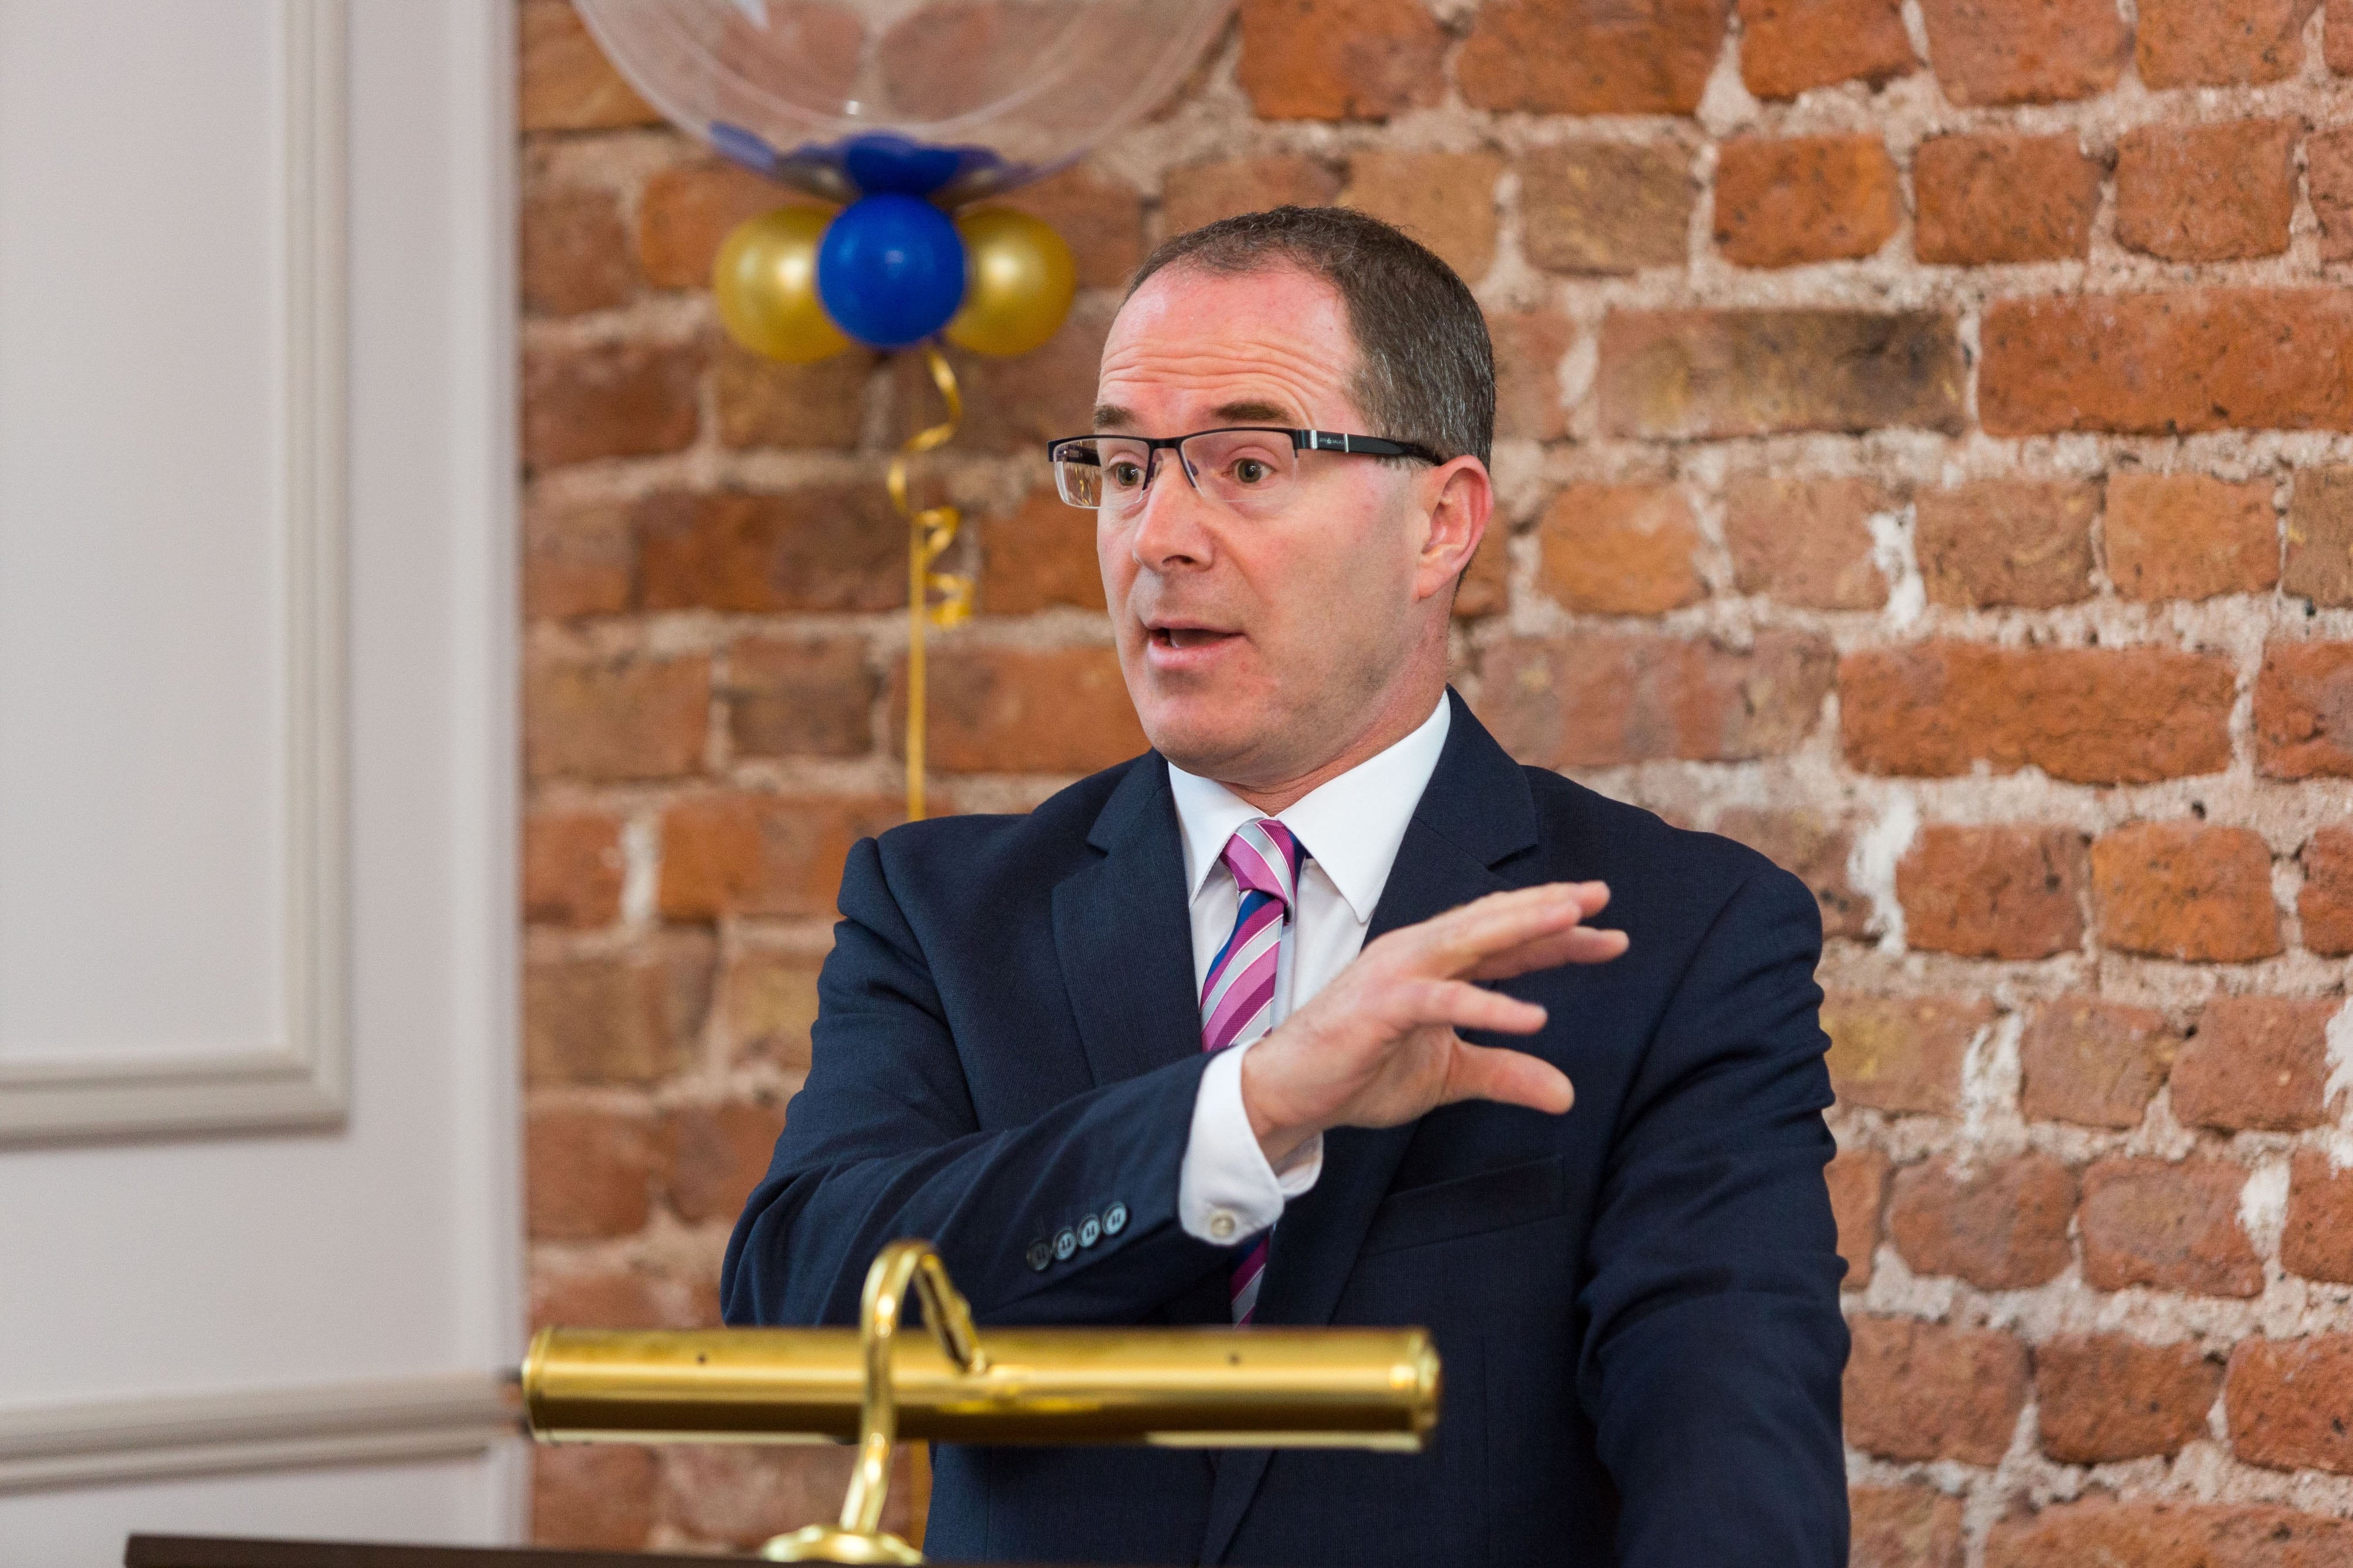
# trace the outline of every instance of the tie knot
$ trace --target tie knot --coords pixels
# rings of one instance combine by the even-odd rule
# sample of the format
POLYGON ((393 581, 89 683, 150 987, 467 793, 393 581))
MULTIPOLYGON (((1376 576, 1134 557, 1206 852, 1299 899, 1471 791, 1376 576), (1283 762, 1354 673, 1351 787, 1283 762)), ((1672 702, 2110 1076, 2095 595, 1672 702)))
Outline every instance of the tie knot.
POLYGON ((1280 900, 1287 912, 1295 908, 1294 892, 1300 866, 1306 858, 1304 847, 1283 824, 1272 818, 1261 818, 1244 825, 1234 832, 1226 844, 1222 857, 1243 892, 1257 891, 1280 900))

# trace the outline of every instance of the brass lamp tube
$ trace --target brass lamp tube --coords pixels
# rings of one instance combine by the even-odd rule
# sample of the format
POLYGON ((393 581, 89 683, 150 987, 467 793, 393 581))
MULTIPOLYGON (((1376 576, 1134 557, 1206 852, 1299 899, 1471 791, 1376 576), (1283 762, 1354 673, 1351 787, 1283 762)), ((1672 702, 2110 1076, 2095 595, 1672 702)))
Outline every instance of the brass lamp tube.
MULTIPOLYGON (((930 1337, 897 1336, 889 1350, 889 1383, 899 1439, 997 1444, 1135 1443, 1190 1447, 1334 1447, 1419 1452, 1435 1425, 1440 1394, 1439 1359, 1423 1330, 1018 1329, 987 1330, 980 1369, 967 1373, 930 1337)), ((845 1329, 621 1331, 545 1329, 534 1338, 522 1369, 522 1391, 531 1428, 541 1440, 857 1441, 867 1372, 858 1331, 845 1329)))

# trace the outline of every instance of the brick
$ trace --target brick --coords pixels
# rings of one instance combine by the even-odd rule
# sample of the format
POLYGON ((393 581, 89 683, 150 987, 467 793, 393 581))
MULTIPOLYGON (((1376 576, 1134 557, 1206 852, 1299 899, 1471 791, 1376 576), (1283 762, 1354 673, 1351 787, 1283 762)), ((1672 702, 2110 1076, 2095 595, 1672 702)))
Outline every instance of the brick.
POLYGON ((1948 1327, 1905 1318, 1859 1316, 1849 1321, 1853 1344, 1843 1381, 1847 1441, 1855 1448, 1887 1458, 1908 1460, 1949 1459, 1989 1467, 2006 1452, 2027 1396, 2028 1357, 2024 1347, 2008 1334, 1948 1327))
POLYGON ((1241 0, 1240 17, 1241 49, 1236 77, 1260 119, 1377 120, 1437 103, 1443 90, 1442 58, 1448 40, 1424 0, 1241 0))
POLYGON ((2318 249, 2322 261, 2353 260, 2353 130, 2336 130, 2312 134, 2306 142, 2306 180, 2312 205, 2319 226, 2318 249))
POLYGON ((1841 1151, 1826 1168, 1825 1174, 1837 1230, 1839 1254, 1849 1264, 1844 1288, 1860 1289, 1868 1286, 1881 1234, 1890 1162, 1883 1152, 1868 1149, 1852 1149, 1841 1151))
POLYGON ((1750 92, 1762 100, 1788 99, 1814 88, 1859 79, 1875 86, 1915 70, 1918 64, 1905 26, 1898 0, 1737 0, 1743 31, 1740 58, 1742 79, 1750 92))
POLYGON ((2267 592, 2279 575, 2280 541, 2270 479, 2234 483, 2199 474, 2156 474, 2126 470, 2108 479, 2103 531, 2108 574, 2122 596, 2135 600, 2203 599, 2226 594, 2267 592))
POLYGON ((2088 257, 2093 223, 2100 200, 2102 171, 2098 162, 2084 153, 2074 135, 1950 134, 1925 141, 1915 153, 1915 255, 1924 263, 1970 266, 2079 259, 2088 257))
POLYGON ((2179 1164, 2143 1157, 2098 1160, 2084 1173, 2078 1220, 2085 1280, 2096 1289, 2116 1290, 2138 1286, 2211 1296, 2253 1297, 2263 1289, 2263 1268, 2239 1219, 2240 1198, 2248 1173, 2238 1164, 2194 1156, 2179 1164))
POLYGON ((2353 298, 2331 289, 2193 289, 2158 294, 2086 294, 1989 301, 1981 325, 1980 416, 1988 434, 2008 436, 2078 430, 2173 436, 2227 428, 2353 429, 2353 298))
POLYGON ((1734 265, 1767 268, 1867 257, 1878 251, 1899 227, 1902 206, 1895 166, 1882 140, 1875 133, 1805 137, 1738 137, 1720 146, 1715 196, 1715 243, 1734 265))
POLYGON ((1599 387, 1602 426, 1611 435, 1651 439, 1727 438, 1811 430, 1854 433, 1886 427, 1961 428, 1966 373, 1954 319, 1941 312, 1798 310, 1611 311, 1602 329, 1599 387))
POLYGON ((2280 1245, 2281 1265, 2289 1273, 2307 1279, 2337 1283, 2353 1283, 2353 1170, 2339 1170, 2326 1154, 2300 1151, 2293 1157, 2289 1199, 2280 1245))
POLYGON ((621 820, 609 813, 539 811, 526 816, 522 883, 524 917, 527 921, 579 927, 608 925, 618 918, 625 865, 619 841, 621 820))
POLYGON ((2298 913, 2302 927, 2303 945, 2309 951, 2335 955, 2353 953, 2353 828, 2334 826, 2317 831, 2300 853, 2306 879, 2298 896, 2298 913))
POLYGON ((2322 1568, 2353 1552, 2353 1524, 2269 1505, 2209 1505, 2137 1501, 2126 1504, 2098 1494, 2083 1501, 2045 1508, 2036 1514, 1997 1521, 1987 1538, 1986 1568, 2081 1568, 2130 1564, 2134 1568, 2322 1568))
POLYGON ((1853 840, 1848 829, 1808 810, 1765 810, 1732 806, 1718 814, 1715 830, 1755 848, 1807 883, 1817 898, 1826 938, 1858 937, 1865 935, 1872 910, 1871 900, 1852 886, 1847 868, 1853 840))
POLYGON ((2017 649, 1939 639, 1849 654, 1840 666, 1841 741, 1850 764, 1868 773, 1935 776, 1960 775, 1980 762, 2002 773, 2031 764, 2070 783, 2137 783, 2221 771, 2231 760, 2228 719, 2235 688, 2232 669, 2222 658, 2161 649, 2017 649))
POLYGON ((1498 221, 1494 193, 1504 166, 1501 155, 1487 152, 1461 153, 1368 152, 1352 157, 1341 202, 1402 228, 1440 257, 1465 281, 1475 284, 1491 269, 1495 253, 1498 221))
POLYGON ((1915 549, 1929 601, 1963 607, 2016 606, 2048 608, 2085 599, 2091 593, 2090 523, 2099 509, 2099 488, 2092 483, 1997 478, 1920 492, 1915 498, 1915 549))
POLYGON ((1532 150, 1520 160, 1522 247, 1531 263, 1546 270, 1586 275, 1625 275, 1648 268, 1681 267, 1688 254, 1690 218, 1697 195, 1689 151, 1678 142, 1640 143, 1578 142, 1532 150))
POLYGON ((1460 575, 1451 614, 1458 621, 1501 614, 1508 606, 1510 563, 1508 552, 1508 533, 1503 526, 1492 521, 1472 559, 1460 575))
POLYGON ((523 0, 519 9, 518 107, 520 129, 525 132, 596 130, 659 123, 660 116, 624 80, 601 52, 567 0, 523 0))
POLYGON ((642 1228, 648 1218, 654 1166, 653 1121, 647 1110, 534 1110, 528 1118, 526 1184, 529 1236, 535 1240, 580 1241, 630 1235, 642 1228))
POLYGON ((555 503, 535 494, 525 499, 522 514, 522 610, 529 619, 568 618, 619 613, 630 607, 635 594, 636 548, 628 506, 617 502, 555 503))
POLYGON ((1032 214, 1053 227, 1071 251, 1079 288, 1122 288, 1145 257, 1143 195, 1131 184, 1089 165, 1079 165, 1015 189, 991 203, 1032 214))
POLYGON ((811 1030, 818 1011, 818 983, 820 961, 810 954, 761 948, 745 948, 734 954, 726 970, 723 1015, 733 1054, 743 1061, 772 1064, 789 1071, 807 1071, 811 1057, 811 1030))
POLYGON ((1867 610, 1884 606, 1888 585, 1876 562, 1869 518, 1895 510, 1897 500, 1879 485, 1862 479, 1803 479, 1757 475, 1734 478, 1725 484, 1723 529, 1739 591, 1804 607, 1831 610, 1867 610))
MULTIPOLYGON (((1148 748, 1113 648, 1040 649, 965 647, 930 663, 928 767, 943 773, 1090 773, 1128 759, 1148 748)), ((903 666, 894 676, 892 710, 894 738, 901 733, 904 714, 903 666)))
POLYGON ((638 279, 626 241, 626 230, 617 198, 605 191, 576 189, 537 192, 525 199, 520 217, 519 269, 522 306, 527 314, 569 316, 623 304, 633 296, 638 279))
POLYGON ((1097 544, 1094 512, 1067 505, 1050 487, 1030 491, 1012 515, 985 519, 980 525, 981 564, 976 598, 980 610, 988 614, 1024 615, 1060 605, 1103 613, 1107 605, 1097 544))
POLYGON ((2181 1123, 2229 1131, 2298 1131, 2324 1124, 2324 1090, 2329 1073, 2325 1032, 2340 999, 2239 995, 2217 997, 2208 1004, 2172 1068, 2172 1112, 2181 1123))
POLYGON ((1934 825, 1921 828, 1896 868, 1896 890, 1905 916, 1905 940, 1910 948, 1977 957, 2021 960, 2042 958, 2080 948, 2084 930, 2085 854, 2082 836, 2070 828, 1934 825))
POLYGON ((1963 1568, 1964 1552, 1960 1500, 1922 1486, 1854 1487, 1850 1489, 1851 1535, 1850 1568, 1963 1568))
POLYGON ((2323 467, 2298 471, 2286 518, 2284 563, 2280 574, 2280 585, 2286 593, 2309 599, 2317 605, 2335 607, 2353 605, 2353 467, 2323 467))
POLYGON ((534 1331, 542 1327, 614 1329, 683 1329, 716 1326, 715 1290, 712 1292, 713 1311, 700 1311, 702 1290, 697 1287, 634 1271, 599 1271, 551 1273, 536 1270, 530 1285, 531 1324, 534 1331))
POLYGON ((2060 1335, 2036 1347, 2033 1353, 2041 1446, 2047 1458, 2067 1464, 2093 1464, 2154 1456, 2170 1456, 2206 1434, 2208 1415, 2221 1390, 2223 1368, 2191 1344, 2147 1345, 2122 1335, 2060 1335))
MULTIPOLYGON (((808 1524, 836 1522, 855 1455, 848 1446, 697 1445, 670 1447, 662 1455, 660 1495, 663 1516, 697 1542, 754 1550, 769 1538, 808 1524)), ((883 1530, 903 1536, 916 1532, 910 1524, 913 1486, 912 1445, 901 1445, 893 1457, 892 1476, 881 1521, 883 1530)))
POLYGON ((524 969, 523 1026, 527 1079, 533 1084, 653 1083, 684 1065, 702 1027, 712 990, 712 944, 705 932, 669 932, 648 947, 619 954, 531 959, 524 969))
POLYGON ((723 916, 819 918, 832 913, 847 854, 857 840, 881 832, 903 819, 903 802, 882 796, 825 797, 730 791, 688 796, 673 803, 662 816, 659 906, 666 919, 705 921, 723 916))
POLYGON ((2137 68, 2145 84, 2153 89, 2276 82, 2295 76, 2302 62, 2301 33, 2317 0, 2140 0, 2136 44, 2137 68))
POLYGON ((2324 21, 2323 46, 2324 62, 2331 72, 2341 75, 2353 74, 2353 0, 2327 0, 2324 21))
POLYGON ((2130 35, 2110 0, 1921 0, 1931 64, 1947 96, 1958 105, 2063 101, 2092 97, 2116 84, 2131 51, 2130 35))
POLYGON ((654 610, 702 608, 742 613, 878 611, 902 607, 906 601, 906 530, 878 483, 818 486, 774 493, 726 490, 699 494, 663 491, 641 500, 635 510, 644 607, 654 610))
POLYGON ((581 346, 550 345, 526 346, 522 367, 522 449, 527 467, 543 468, 601 458, 654 455, 681 449, 693 442, 699 423, 698 389, 704 363, 703 351, 695 343, 670 344, 625 340, 581 346))
POLYGON ((1603 767, 1657 758, 1732 761, 1784 753, 1795 748, 1814 728, 1831 680, 1832 655, 1827 641, 1809 635, 1769 630, 1757 632, 1750 649, 1733 649, 1712 642, 1640 634, 1578 634, 1557 639, 1514 639, 1497 644, 1486 654, 1482 713, 1514 755, 1536 766, 1603 767))
POLYGON ((1960 1110, 1961 1066, 1971 1040, 1994 1020, 1995 1009, 1989 1000, 1954 996, 1872 997, 1832 991, 1821 1005, 1820 1022, 1831 1043, 1826 1058, 1835 1093, 1844 1101, 1894 1113, 1913 1112, 1953 1116, 1960 1110))
POLYGON ((2142 127, 2120 137, 2117 153, 2116 231, 2119 245, 2166 259, 2180 261, 2210 261, 2279 254, 2286 248, 2295 202, 2295 147, 2300 127, 2287 119, 2142 127))
POLYGON ((864 643, 852 637, 750 637, 733 646, 728 653, 728 672, 719 689, 727 701, 730 735, 736 754, 749 756, 859 756, 872 749, 871 709, 881 689, 880 678, 868 668, 864 643))
POLYGON ((1481 7, 1457 61, 1457 82, 1464 99, 1473 109, 1571 114, 1690 114, 1697 108, 1727 26, 1727 0, 1493 0, 1481 7))
POLYGON ((655 1521, 656 1466, 650 1449, 614 1444, 531 1446, 531 1540, 544 1547, 635 1552, 646 1545, 655 1521))
POLYGON ((1621 615, 1656 615, 1696 602, 1707 592, 1694 563, 1701 535, 1682 489, 1672 485, 1579 485, 1561 490, 1546 508, 1537 527, 1541 553, 1538 580, 1541 589, 1571 611, 1621 615))
MULTIPOLYGON (((2288 1340, 2252 1339, 2236 1345, 2231 1357, 2225 1404, 2233 1454, 2244 1463, 2284 1469, 2315 1469, 2353 1475, 2353 1425, 2348 1425, 2348 1411, 2353 1411, 2353 1334, 2333 1333, 2288 1340)), ((2345 1544, 2353 1551, 2353 1536, 2345 1544)))
MULTIPOLYGON (((955 442, 959 450, 1008 452, 1034 462, 1046 441, 1089 431, 1102 352, 1114 310, 1110 301, 1080 300, 1057 334, 1040 348, 1008 359, 994 359, 956 351, 949 355, 962 382, 966 416, 955 442)), ((919 355, 895 355, 893 427, 909 433, 940 418, 939 400, 919 355)))
POLYGON ((733 163, 711 159, 659 172, 647 180, 638 199, 637 241, 639 266, 648 283, 658 289, 710 289, 717 253, 727 235, 744 221, 787 204, 789 196, 776 184, 733 163))
POLYGON ((2258 770, 2266 775, 2287 779, 2353 775, 2353 643, 2274 643, 2268 644, 2256 684, 2253 715, 2258 770))
POLYGON ((2271 890, 2271 856, 2263 837, 2250 830, 2186 822, 2145 822, 2127 826, 2097 839, 2091 853, 2098 940, 2111 949, 2192 962, 2242 963, 2282 951, 2277 912, 2271 890))
POLYGON ((710 660, 698 655, 665 658, 634 658, 591 661, 536 660, 526 669, 524 759, 526 775, 534 780, 560 777, 623 781, 677 777, 701 770, 709 720, 710 660))
POLYGON ((1014 0, 975 0, 971 3, 894 6, 879 13, 860 5, 812 4, 796 5, 793 19, 804 30, 814 22, 839 20, 843 57, 839 63, 806 68, 812 82, 871 80, 860 57, 860 20, 893 17, 874 52, 886 102, 917 107, 934 124, 990 108, 1001 101, 1007 82, 1025 79, 1021 73, 1071 47, 1068 12, 1014 0))
POLYGON ((1180 234, 1226 217, 1286 205, 1325 205, 1338 195, 1339 176, 1322 163, 1296 154, 1275 154, 1172 168, 1164 175, 1161 203, 1162 228, 1166 235, 1180 234))
POLYGON ((713 1105, 684 1105, 672 1108, 663 1116, 659 1140, 667 1198, 675 1214, 689 1223, 733 1219, 742 1210, 746 1198, 766 1171, 786 1120, 784 1105, 733 1101, 713 1105))
POLYGON ((878 357, 857 347, 811 363, 796 364, 775 361, 744 349, 722 333, 713 367, 713 390, 719 437, 723 445, 734 448, 823 449, 858 447, 865 423, 867 386, 878 357))
POLYGON ((1905 1167, 1895 1173, 1888 1212, 1888 1234, 1915 1274, 1955 1276, 1984 1290, 2017 1289, 2046 1283, 2063 1271, 2071 1260, 2068 1229, 2077 1198, 2075 1179, 2060 1162, 2044 1153, 2030 1153, 2011 1160, 1964 1168, 1949 1159, 1935 1159, 1905 1167))
POLYGON ((2158 1089, 2164 1083, 2180 1041, 2159 1011, 2078 995, 2062 996, 2039 1007, 2021 1037, 2021 1111, 2029 1121, 2062 1121, 2086 1126, 2125 1129, 2138 1127, 2158 1089))
POLYGON ((1576 326, 1559 312, 1546 310, 1492 315, 1488 322, 1496 363, 1495 436, 1501 439, 1557 440, 1567 434, 1567 414, 1560 374, 1561 366, 1576 339, 1576 326))

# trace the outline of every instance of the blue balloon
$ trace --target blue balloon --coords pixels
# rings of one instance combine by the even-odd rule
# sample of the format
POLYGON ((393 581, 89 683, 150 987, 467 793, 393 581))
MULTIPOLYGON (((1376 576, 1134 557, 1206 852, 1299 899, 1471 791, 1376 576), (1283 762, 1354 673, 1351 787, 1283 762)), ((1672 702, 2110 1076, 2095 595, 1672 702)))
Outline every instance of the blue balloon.
POLYGON ((846 173, 863 193, 876 194, 888 192, 918 196, 929 195, 961 172, 964 161, 958 150, 919 143, 891 133, 873 133, 850 140, 842 145, 842 163, 846 173))
POLYGON ((885 193, 863 197, 836 215, 818 243, 817 289, 827 313, 845 333, 877 349, 902 349, 934 334, 955 314, 965 287, 965 249, 948 215, 913 195, 885 193))

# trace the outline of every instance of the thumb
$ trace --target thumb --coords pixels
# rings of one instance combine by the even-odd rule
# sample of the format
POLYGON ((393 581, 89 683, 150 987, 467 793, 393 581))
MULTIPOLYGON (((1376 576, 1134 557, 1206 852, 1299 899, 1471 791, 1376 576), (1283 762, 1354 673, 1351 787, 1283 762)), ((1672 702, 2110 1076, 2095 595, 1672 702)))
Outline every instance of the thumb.
POLYGON ((1516 1105, 1554 1114, 1565 1113, 1574 1103, 1574 1089, 1568 1078, 1556 1067, 1529 1053, 1507 1048, 1476 1046, 1456 1038, 1441 1104, 1474 1099, 1516 1105))

